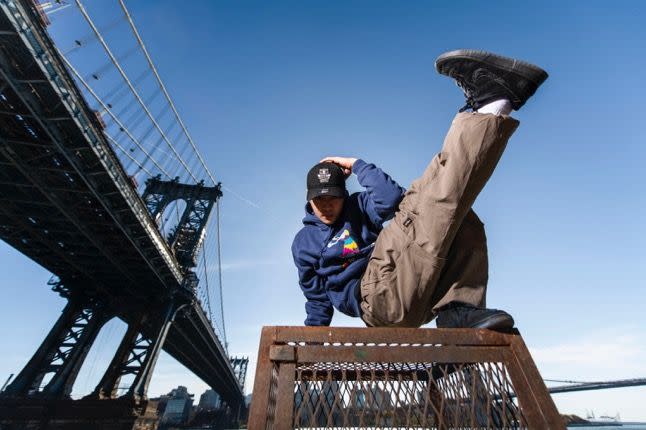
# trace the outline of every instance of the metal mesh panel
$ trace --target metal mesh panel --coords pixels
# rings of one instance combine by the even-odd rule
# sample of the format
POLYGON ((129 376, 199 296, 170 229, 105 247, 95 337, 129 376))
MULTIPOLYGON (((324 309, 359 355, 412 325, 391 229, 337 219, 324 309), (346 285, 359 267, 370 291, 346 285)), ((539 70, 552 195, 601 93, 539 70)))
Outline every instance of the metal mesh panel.
POLYGON ((262 336, 248 428, 281 429, 410 429, 427 428, 440 429, 495 428, 512 429, 543 428, 560 429, 565 427, 518 331, 506 334, 485 330, 449 329, 287 327, 264 327, 262 336))
POLYGON ((513 386, 504 365, 500 363, 487 363, 448 365, 425 363, 318 363, 314 365, 298 366, 295 377, 294 398, 293 428, 363 428, 367 427, 426 428, 527 428, 524 418, 512 394, 513 386))
POLYGON ((267 417, 266 430, 270 430, 273 429, 275 416, 277 393, 278 369, 278 365, 273 365, 271 371, 270 380, 269 397, 267 407, 267 417))

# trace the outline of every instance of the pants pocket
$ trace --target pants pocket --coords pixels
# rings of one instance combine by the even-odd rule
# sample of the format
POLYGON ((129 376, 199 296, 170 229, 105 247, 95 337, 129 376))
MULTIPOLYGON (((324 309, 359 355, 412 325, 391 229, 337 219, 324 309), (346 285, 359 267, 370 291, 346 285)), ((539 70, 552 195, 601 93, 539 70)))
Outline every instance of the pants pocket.
POLYGON ((432 256, 426 252, 413 241, 408 241, 394 261, 393 270, 385 274, 380 272, 367 274, 361 286, 362 306, 364 313, 364 319, 369 325, 386 326, 417 327, 423 324, 431 311, 430 300, 444 263, 444 259, 432 256))

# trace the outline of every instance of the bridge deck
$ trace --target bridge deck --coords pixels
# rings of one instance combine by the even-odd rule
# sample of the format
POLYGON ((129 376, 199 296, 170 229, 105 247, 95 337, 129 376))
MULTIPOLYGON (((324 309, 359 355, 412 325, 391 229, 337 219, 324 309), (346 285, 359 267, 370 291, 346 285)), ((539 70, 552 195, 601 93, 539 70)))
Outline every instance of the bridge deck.
MULTIPOLYGON (((166 300, 182 283, 184 274, 106 139, 96 115, 87 104, 63 63, 31 2, 27 1, 0 0, 0 29, 0 238, 59 277, 68 291, 102 297, 116 314, 127 322, 132 314, 131 310, 166 300)), ((242 395, 226 355, 200 305, 196 303, 179 316, 170 331, 165 347, 167 351, 228 399, 240 399, 242 395)))

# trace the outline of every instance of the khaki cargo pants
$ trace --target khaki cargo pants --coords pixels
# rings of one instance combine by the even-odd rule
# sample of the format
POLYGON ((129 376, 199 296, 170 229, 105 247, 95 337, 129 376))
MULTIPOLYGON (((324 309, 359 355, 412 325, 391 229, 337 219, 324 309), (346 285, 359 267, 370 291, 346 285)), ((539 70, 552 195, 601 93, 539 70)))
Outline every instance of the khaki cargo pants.
POLYGON ((434 319, 434 311, 453 300, 484 307, 488 273, 487 249, 484 227, 471 208, 476 198, 491 175, 519 122, 507 116, 472 113, 461 113, 456 116, 446 137, 441 152, 434 157, 421 178, 415 180, 405 195, 394 218, 380 234, 361 282, 361 300, 362 318, 368 326, 391 326, 418 327, 434 319))

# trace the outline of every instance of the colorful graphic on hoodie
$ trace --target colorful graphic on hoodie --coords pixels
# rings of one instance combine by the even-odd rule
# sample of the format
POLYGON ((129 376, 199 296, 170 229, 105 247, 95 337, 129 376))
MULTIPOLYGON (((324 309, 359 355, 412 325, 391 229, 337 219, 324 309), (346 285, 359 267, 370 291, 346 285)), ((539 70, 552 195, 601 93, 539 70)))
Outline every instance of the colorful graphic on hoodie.
POLYGON ((345 257, 349 255, 355 254, 359 252, 358 245, 350 235, 349 229, 345 229, 341 234, 335 237, 328 243, 327 247, 330 248, 338 243, 338 242, 343 241, 342 257, 345 257))
POLYGON ((359 252, 357 243, 355 242, 353 238, 349 236, 349 231, 345 229, 344 234, 345 236, 346 232, 348 237, 344 240, 344 245, 342 255, 342 257, 345 257, 349 255, 355 254, 359 252))

